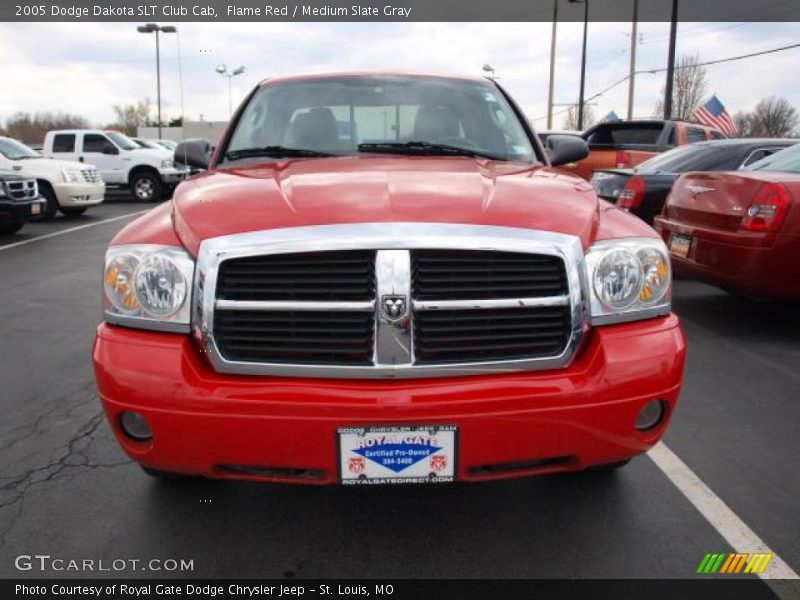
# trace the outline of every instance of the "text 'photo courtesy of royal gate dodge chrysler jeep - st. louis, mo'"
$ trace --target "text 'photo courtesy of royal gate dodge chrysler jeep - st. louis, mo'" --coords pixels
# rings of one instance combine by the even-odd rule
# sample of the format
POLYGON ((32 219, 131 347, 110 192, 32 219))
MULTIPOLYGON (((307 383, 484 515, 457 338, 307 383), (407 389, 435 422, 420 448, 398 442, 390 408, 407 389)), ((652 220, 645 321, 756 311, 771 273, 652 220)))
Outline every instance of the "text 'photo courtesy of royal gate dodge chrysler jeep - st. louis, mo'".
POLYGON ((98 327, 92 355, 100 398, 119 445, 150 474, 161 477, 197 476, 315 484, 360 484, 480 481, 562 471, 618 467, 652 447, 663 436, 679 396, 685 357, 685 340, 672 308, 669 252, 660 236, 640 219, 597 198, 590 183, 557 167, 586 157, 586 141, 574 136, 551 135, 543 148, 512 99, 495 81, 479 78, 387 73, 276 77, 259 85, 240 108, 213 154, 208 143, 188 139, 177 146, 175 159, 203 171, 177 186, 173 202, 162 204, 119 231, 107 250, 103 280, 105 319, 98 327))

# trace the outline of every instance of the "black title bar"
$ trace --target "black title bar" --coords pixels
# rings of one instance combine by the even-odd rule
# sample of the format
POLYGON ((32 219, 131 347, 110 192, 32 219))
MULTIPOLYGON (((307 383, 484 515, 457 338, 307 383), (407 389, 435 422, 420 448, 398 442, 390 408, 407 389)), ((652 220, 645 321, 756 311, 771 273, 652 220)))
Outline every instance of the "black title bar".
MULTIPOLYGON (((0 21, 145 21, 149 20, 221 22, 234 21, 286 22, 291 21, 321 22, 332 21, 461 22, 548 22, 553 20, 555 0, 405 0, 177 0, 173 1, 157 0, 4 0, 0 5, 0 21)), ((800 21, 800 2, 788 3, 782 0, 679 0, 678 20, 712 22, 735 21, 800 21)), ((629 22, 632 16, 633 0, 587 0, 589 4, 589 20, 596 22, 629 22)), ((638 0, 638 20, 644 22, 670 21, 673 0, 638 0)), ((584 21, 584 4, 558 0, 558 21, 584 21)))

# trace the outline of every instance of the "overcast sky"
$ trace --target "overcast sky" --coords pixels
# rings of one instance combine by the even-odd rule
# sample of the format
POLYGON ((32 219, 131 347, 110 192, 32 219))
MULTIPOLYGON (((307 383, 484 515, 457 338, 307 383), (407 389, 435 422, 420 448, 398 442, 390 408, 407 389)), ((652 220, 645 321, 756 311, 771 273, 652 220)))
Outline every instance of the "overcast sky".
MULTIPOLYGON (((233 80, 234 105, 260 80, 271 75, 321 71, 391 69, 480 74, 483 63, 494 65, 499 79, 533 119, 546 116, 550 23, 179 23, 185 114, 189 119, 226 120, 228 105, 227 81, 214 71, 220 62, 234 68, 243 64, 248 70, 233 80)), ((112 104, 156 97, 154 36, 138 34, 135 23, 90 23, 0 24, 0 67, 4 76, 0 91, 0 122, 18 111, 60 111, 82 115, 98 125, 113 122, 112 104)), ((784 97, 800 109, 799 49, 708 67, 709 91, 717 93, 730 112, 753 108, 760 98, 772 94, 784 97)), ((679 25, 678 54, 699 54, 701 60, 714 60, 800 42, 800 23, 687 23, 679 25)), ((630 23, 590 23, 586 93, 591 96, 627 75, 629 66, 630 23)), ((555 102, 575 102, 578 96, 582 23, 560 23, 558 35, 555 102)), ((177 36, 162 35, 162 100, 165 119, 181 115, 177 36)), ((636 69, 662 68, 666 65, 668 23, 641 23, 636 69)), ((664 73, 638 75, 634 115, 650 116, 664 82, 664 73)), ((627 106, 627 82, 596 99, 598 118, 613 109, 623 117, 627 106)), ((536 122, 543 129, 545 120, 536 122)))

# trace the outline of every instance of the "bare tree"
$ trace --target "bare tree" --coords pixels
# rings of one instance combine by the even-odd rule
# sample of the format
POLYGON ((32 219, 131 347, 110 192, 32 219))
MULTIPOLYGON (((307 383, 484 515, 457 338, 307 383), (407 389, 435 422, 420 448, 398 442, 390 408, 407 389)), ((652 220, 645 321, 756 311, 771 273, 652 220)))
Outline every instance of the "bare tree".
POLYGON ((756 137, 754 133, 754 124, 753 115, 754 114, 739 110, 732 117, 737 130, 738 136, 743 138, 756 137))
MULTIPOLYGON (((699 65, 700 59, 699 55, 689 56, 684 55, 680 57, 675 68, 672 103, 672 119, 690 120, 693 112, 702 102, 707 93, 707 77, 705 67, 699 65)), ((656 115, 663 115, 665 87, 661 89, 661 97, 656 105, 655 111, 656 115)))
POLYGON ((60 129, 89 128, 89 122, 81 116, 62 113, 41 112, 33 114, 18 112, 9 117, 4 128, 0 128, 0 133, 28 144, 41 144, 47 131, 60 129))
POLYGON ((148 125, 150 122, 150 115, 152 111, 152 103, 148 97, 133 104, 117 104, 112 107, 115 113, 117 121, 116 125, 122 129, 128 135, 136 136, 138 127, 148 125))
MULTIPOLYGON (((563 120, 563 128, 566 130, 579 130, 578 123, 578 106, 574 105, 569 108, 563 120)), ((596 122, 595 112, 593 106, 584 103, 583 118, 583 130, 587 129, 596 122)))
POLYGON ((759 101, 751 115, 752 129, 750 137, 790 137, 796 133, 796 129, 800 121, 797 111, 786 99, 774 96, 770 96, 759 101))

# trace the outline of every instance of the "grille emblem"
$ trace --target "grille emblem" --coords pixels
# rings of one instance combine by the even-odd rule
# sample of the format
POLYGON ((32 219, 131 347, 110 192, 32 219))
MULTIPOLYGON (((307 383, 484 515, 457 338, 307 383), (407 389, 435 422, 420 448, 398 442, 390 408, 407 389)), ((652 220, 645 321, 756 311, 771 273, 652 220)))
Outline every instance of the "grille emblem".
POLYGON ((382 298, 382 312, 384 317, 390 320, 396 320, 405 316, 407 309, 407 300, 405 295, 384 295, 382 298))

